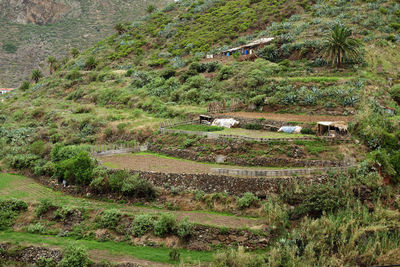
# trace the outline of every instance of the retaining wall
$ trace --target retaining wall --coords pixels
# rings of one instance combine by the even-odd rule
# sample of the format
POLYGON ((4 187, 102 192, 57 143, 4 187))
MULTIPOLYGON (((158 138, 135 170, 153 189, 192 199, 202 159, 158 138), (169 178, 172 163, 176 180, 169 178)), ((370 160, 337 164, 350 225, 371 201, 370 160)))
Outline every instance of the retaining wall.
POLYGON ((347 171, 348 167, 339 167, 337 168, 315 168, 293 169, 271 170, 262 170, 240 169, 216 168, 211 168, 211 173, 219 175, 237 176, 252 177, 274 177, 291 176, 295 176, 299 175, 303 176, 305 175, 320 174, 325 173, 329 171, 347 171))
MULTIPOLYGON (((229 156, 230 152, 227 152, 224 162, 234 165, 243 166, 275 167, 287 166, 288 167, 343 167, 353 165, 349 162, 342 161, 320 160, 315 160, 293 159, 288 158, 268 157, 256 157, 249 159, 229 156)), ((181 158, 194 161, 207 162, 216 162, 220 155, 199 155, 199 152, 188 149, 175 149, 160 147, 156 145, 149 144, 148 150, 157 153, 164 154, 169 156, 181 158)))
MULTIPOLYGON (((269 178, 250 178, 219 175, 209 174, 161 173, 157 172, 135 171, 133 170, 129 172, 133 174, 138 174, 140 178, 150 181, 157 186, 162 187, 166 184, 188 190, 202 190, 207 193, 226 192, 236 195, 241 195, 246 192, 251 192, 260 197, 264 197, 270 194, 275 194, 279 192, 279 188, 281 185, 285 187, 294 181, 303 181, 308 183, 315 182, 322 182, 326 176, 320 175, 316 175, 309 177, 291 177, 269 178)), ((109 169, 110 172, 115 172, 116 170, 109 169)))

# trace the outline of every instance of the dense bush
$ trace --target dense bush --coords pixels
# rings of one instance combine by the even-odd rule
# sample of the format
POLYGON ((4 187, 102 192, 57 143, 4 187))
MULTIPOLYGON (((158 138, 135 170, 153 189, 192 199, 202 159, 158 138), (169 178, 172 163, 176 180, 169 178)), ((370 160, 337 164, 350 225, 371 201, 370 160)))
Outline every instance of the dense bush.
POLYGON ((152 216, 149 214, 139 214, 141 215, 136 215, 132 223, 132 234, 135 236, 139 237, 149 232, 153 229, 153 216, 152 216))
POLYGON ((245 253, 244 248, 239 246, 237 250, 233 249, 223 252, 217 253, 214 257, 213 266, 218 267, 261 267, 265 266, 265 262, 264 258, 260 255, 250 254, 245 253))
POLYGON ((109 176, 109 181, 110 189, 115 192, 120 192, 127 196, 142 198, 145 198, 149 200, 155 198, 157 194, 156 190, 152 184, 146 180, 139 178, 138 175, 131 175, 128 171, 124 170, 119 170, 109 176))
POLYGON ((56 162, 69 159, 78 156, 81 152, 85 151, 89 151, 89 147, 84 145, 74 145, 64 146, 66 145, 60 143, 56 143, 52 148, 50 153, 50 157, 53 162, 56 162))
POLYGON ((164 237, 168 234, 173 234, 176 232, 177 228, 177 222, 176 218, 173 214, 167 213, 163 213, 160 217, 154 224, 154 234, 157 236, 164 237))
POLYGON ((396 84, 398 85, 394 85, 389 91, 392 97, 396 102, 400 104, 400 84, 396 84))
POLYGON ((255 204, 259 201, 257 196, 250 192, 245 192, 242 197, 237 200, 239 208, 244 209, 242 208, 247 208, 255 204))
POLYGON ((81 152, 76 156, 66 160, 61 161, 56 164, 56 173, 57 177, 61 179, 65 179, 69 184, 87 185, 90 183, 93 177, 93 170, 95 166, 94 160, 93 160, 88 152, 81 152))
POLYGON ((50 209, 57 208, 57 206, 53 204, 53 202, 49 199, 43 199, 36 208, 35 211, 35 215, 38 219, 39 218, 50 210, 50 209))
POLYGON ((115 209, 113 209, 104 211, 100 214, 99 221, 99 225, 104 228, 113 229, 115 229, 120 220, 121 216, 121 212, 119 210, 115 209))
POLYGON ((12 200, 1 200, 0 203, 0 230, 4 230, 11 226, 16 218, 20 212, 25 211, 27 210, 28 206, 24 201, 11 199, 12 200))
POLYGON ((63 257, 61 261, 59 262, 58 267, 69 267, 73 266, 82 267, 86 267, 91 266, 92 262, 89 258, 86 248, 83 247, 76 244, 72 245, 69 245, 63 252, 63 257))
POLYGON ((194 227, 193 223, 189 222, 188 218, 185 217, 185 218, 178 223, 177 230, 177 234, 181 239, 185 240, 189 238, 193 233, 194 229, 194 227))
POLYGON ((27 230, 27 232, 32 233, 38 234, 42 234, 46 233, 46 227, 39 222, 35 224, 32 224, 28 225, 27 230))

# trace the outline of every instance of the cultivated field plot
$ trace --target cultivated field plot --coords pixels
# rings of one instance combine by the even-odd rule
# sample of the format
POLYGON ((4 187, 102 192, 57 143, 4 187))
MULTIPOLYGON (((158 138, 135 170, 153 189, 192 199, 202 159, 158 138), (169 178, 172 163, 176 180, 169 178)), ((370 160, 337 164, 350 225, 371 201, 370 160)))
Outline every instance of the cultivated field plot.
POLYGON ((276 167, 271 168, 265 167, 248 167, 219 164, 204 163, 187 160, 165 156, 153 153, 135 153, 133 154, 121 154, 99 157, 99 159, 103 165, 109 168, 120 169, 127 169, 145 171, 149 171, 169 173, 186 173, 190 174, 203 173, 212 173, 210 168, 248 169, 281 169, 276 167))
MULTIPOLYGON (((162 209, 140 207, 131 205, 114 203, 99 201, 91 199, 74 197, 66 195, 58 191, 55 191, 36 182, 34 179, 18 175, 0 173, 0 200, 13 198, 35 203, 45 199, 49 199, 60 206, 82 207, 82 208, 103 210, 108 209, 119 209, 120 211, 134 214, 139 213, 159 213, 164 211, 162 209)), ((250 227, 262 225, 263 224, 262 220, 252 218, 235 216, 223 215, 212 213, 192 211, 167 211, 174 214, 175 214, 178 219, 182 219, 187 216, 191 222, 209 225, 222 226, 233 228, 240 228, 246 226, 250 227)))
POLYGON ((273 120, 291 122, 302 122, 311 123, 321 121, 343 121, 348 122, 352 120, 352 116, 341 116, 319 115, 313 115, 291 114, 285 113, 279 114, 281 113, 253 112, 231 112, 233 113, 228 113, 218 114, 220 115, 236 117, 251 118, 263 118, 269 120, 273 120))

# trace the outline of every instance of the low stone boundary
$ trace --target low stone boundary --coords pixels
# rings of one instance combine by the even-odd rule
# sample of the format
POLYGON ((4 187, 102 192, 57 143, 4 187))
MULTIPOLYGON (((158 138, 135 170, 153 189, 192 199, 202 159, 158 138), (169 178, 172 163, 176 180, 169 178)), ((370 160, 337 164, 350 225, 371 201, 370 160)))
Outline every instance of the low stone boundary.
MULTIPOLYGON (((166 183, 167 185, 182 188, 188 190, 201 190, 207 193, 226 192, 236 195, 241 195, 247 192, 251 192, 260 197, 264 197, 270 194, 277 194, 281 185, 285 187, 289 184, 295 181, 303 181, 308 183, 315 182, 320 182, 324 180, 325 175, 316 175, 309 177, 290 177, 256 178, 248 179, 250 178, 210 174, 196 174, 174 173, 168 173, 152 172, 131 170, 130 174, 138 174, 140 178, 147 180, 154 184, 155 186, 164 187, 166 183)), ((115 169, 109 169, 110 172, 115 172, 115 169)))
POLYGON ((209 139, 215 139, 222 138, 229 139, 229 138, 233 139, 246 141, 265 142, 284 142, 307 141, 312 141, 321 140, 332 141, 345 142, 351 140, 347 138, 334 138, 326 136, 316 137, 310 137, 288 138, 256 138, 244 136, 236 135, 231 135, 219 134, 215 132, 190 131, 184 130, 172 129, 164 128, 160 128, 160 133, 165 133, 182 134, 193 135, 205 137, 209 139))
POLYGON ((271 157, 255 157, 250 159, 230 156, 228 151, 225 155, 199 155, 199 152, 194 151, 190 149, 178 149, 166 148, 155 145, 149 144, 148 151, 189 160, 194 161, 214 163, 214 162, 221 163, 228 163, 233 165, 242 166, 274 167, 288 166, 289 167, 344 167, 352 165, 354 163, 344 161, 322 160, 291 159, 287 158, 271 157), (217 159, 223 157, 223 161, 217 159))
POLYGON ((324 168, 315 168, 293 169, 271 170, 261 170, 239 169, 217 168, 211 168, 211 173, 219 175, 237 176, 248 177, 274 177, 301 176, 326 173, 330 171, 347 171, 350 166, 348 167, 324 168))
POLYGON ((90 151, 93 156, 107 156, 117 154, 123 154, 135 152, 143 152, 148 150, 148 143, 141 145, 140 144, 136 144, 132 146, 126 145, 117 145, 113 144, 109 145, 101 145, 92 147, 90 151))

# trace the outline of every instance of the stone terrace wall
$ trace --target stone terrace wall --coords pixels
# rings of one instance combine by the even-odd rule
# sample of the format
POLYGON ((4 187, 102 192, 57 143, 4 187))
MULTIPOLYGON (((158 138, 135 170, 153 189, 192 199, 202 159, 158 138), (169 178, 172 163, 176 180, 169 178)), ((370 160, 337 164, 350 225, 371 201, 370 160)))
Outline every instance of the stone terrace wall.
MULTIPOLYGON (((282 166, 293 167, 343 167, 351 165, 350 163, 341 161, 319 160, 314 160, 292 159, 288 158, 266 157, 255 157, 251 159, 231 157, 228 152, 225 161, 231 164, 241 166, 278 167, 282 166)), ((165 148, 150 144, 148 147, 148 150, 154 152, 167 155, 169 156, 181 158, 194 161, 209 162, 216 162, 217 155, 202 155, 200 156, 198 152, 188 149, 175 149, 165 148)))
POLYGON ((337 168, 313 168, 293 169, 271 170, 265 170, 243 169, 239 169, 217 168, 211 168, 211 172, 214 174, 223 175, 230 175, 248 177, 282 177, 302 175, 302 176, 306 175, 317 174, 325 173, 329 171, 347 171, 348 167, 339 167, 337 168))
MULTIPOLYGON (((207 193, 226 192, 236 195, 241 195, 246 192, 251 192, 261 197, 264 197, 270 194, 278 193, 280 185, 286 186, 296 180, 310 183, 323 181, 325 176, 317 175, 310 177, 291 177, 269 178, 246 178, 229 176, 208 174, 162 173, 156 172, 136 171, 132 170, 130 174, 138 174, 140 178, 150 181, 156 186, 163 187, 166 183, 171 186, 183 188, 189 190, 202 190, 207 193)), ((117 170, 109 170, 111 173, 117 170)))

